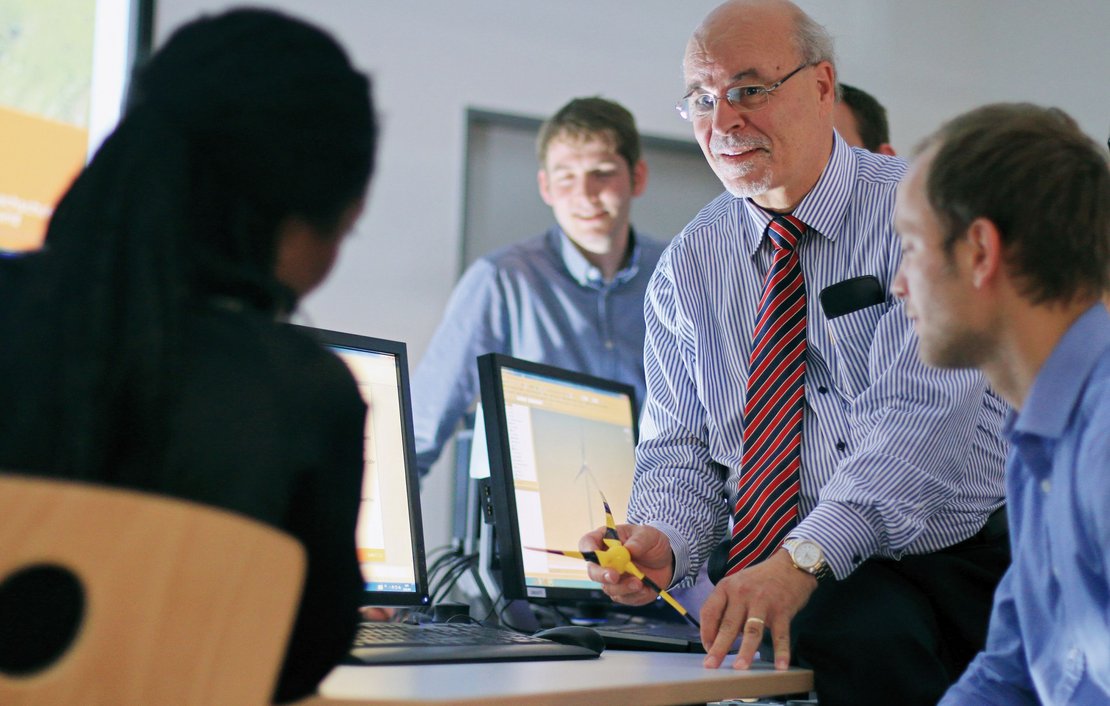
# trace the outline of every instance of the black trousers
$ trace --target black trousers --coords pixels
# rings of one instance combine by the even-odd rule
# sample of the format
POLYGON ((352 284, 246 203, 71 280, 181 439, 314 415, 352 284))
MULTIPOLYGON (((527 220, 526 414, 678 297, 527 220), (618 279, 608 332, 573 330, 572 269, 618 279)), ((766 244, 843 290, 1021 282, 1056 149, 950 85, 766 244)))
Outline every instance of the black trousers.
POLYGON ((843 581, 824 581, 792 623, 792 643, 796 664, 813 669, 820 706, 934 705, 985 643, 994 590, 1010 562, 1010 556, 1004 509, 997 511, 978 534, 958 544, 932 554, 907 556, 898 561, 875 559, 867 561, 843 581))

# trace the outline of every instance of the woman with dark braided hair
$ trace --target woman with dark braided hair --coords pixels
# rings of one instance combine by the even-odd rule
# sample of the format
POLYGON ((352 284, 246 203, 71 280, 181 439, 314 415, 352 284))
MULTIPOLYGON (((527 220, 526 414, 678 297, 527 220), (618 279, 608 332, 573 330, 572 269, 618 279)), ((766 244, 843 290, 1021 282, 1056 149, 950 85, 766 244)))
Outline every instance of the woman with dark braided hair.
POLYGON ((358 217, 373 165, 376 131, 367 78, 352 68, 343 50, 323 31, 269 10, 240 10, 195 21, 180 28, 137 74, 125 116, 59 204, 40 252, 1 265, 19 273, 0 285, 0 469, 120 485, 170 494, 238 511, 286 530, 305 544, 309 558, 305 589, 275 698, 285 701, 308 694, 345 653, 356 625, 360 586, 353 541, 361 477, 365 406, 344 363, 283 323, 301 298, 326 277, 344 235, 358 217))

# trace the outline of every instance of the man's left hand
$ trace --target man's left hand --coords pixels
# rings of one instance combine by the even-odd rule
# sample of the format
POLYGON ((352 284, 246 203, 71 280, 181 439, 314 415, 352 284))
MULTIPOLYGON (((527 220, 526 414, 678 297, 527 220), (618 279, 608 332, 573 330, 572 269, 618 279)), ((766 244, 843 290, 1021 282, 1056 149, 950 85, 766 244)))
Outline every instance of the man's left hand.
POLYGON ((733 665, 734 669, 748 669, 763 638, 764 628, 771 631, 774 648, 775 669, 787 669, 790 661, 790 622, 808 601, 818 584, 815 577, 795 567, 788 552, 780 549, 763 562, 751 566, 721 580, 701 609, 701 637, 707 651, 703 664, 710 669, 719 667, 739 634, 743 633, 741 645, 733 665))

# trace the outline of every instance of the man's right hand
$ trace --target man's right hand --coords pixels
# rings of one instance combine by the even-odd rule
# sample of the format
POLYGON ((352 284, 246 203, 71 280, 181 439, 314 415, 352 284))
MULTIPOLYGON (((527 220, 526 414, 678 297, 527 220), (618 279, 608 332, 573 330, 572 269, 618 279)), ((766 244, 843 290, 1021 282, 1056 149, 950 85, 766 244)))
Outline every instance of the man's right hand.
MULTIPOLYGON (((673 555, 668 538, 656 528, 644 525, 621 524, 617 526, 618 536, 630 554, 631 561, 649 578, 664 588, 670 585, 673 575, 673 555)), ((600 583, 604 592, 617 602, 629 605, 645 605, 658 597, 655 591, 645 586, 640 580, 629 574, 619 574, 613 569, 607 569, 592 563, 588 563, 588 574, 591 579, 600 583)), ((607 530, 604 526, 582 536, 578 549, 583 552, 603 550, 605 546, 602 540, 607 530)))

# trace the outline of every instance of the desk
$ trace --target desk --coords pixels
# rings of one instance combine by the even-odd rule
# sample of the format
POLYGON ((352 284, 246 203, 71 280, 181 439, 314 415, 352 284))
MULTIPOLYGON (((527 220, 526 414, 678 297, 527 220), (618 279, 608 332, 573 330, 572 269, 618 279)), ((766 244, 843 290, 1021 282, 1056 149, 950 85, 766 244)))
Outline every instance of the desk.
POLYGON ((736 698, 807 692, 813 688, 812 671, 795 668, 777 673, 770 664, 756 664, 750 671, 736 671, 726 666, 717 670, 704 669, 701 654, 621 651, 612 650, 593 660, 432 665, 355 667, 341 666, 334 669, 320 686, 319 695, 297 702, 297 706, 411 706, 418 703, 460 706, 518 705, 535 706, 562 706, 608 704, 633 704, 645 706, 665 706, 736 698))

